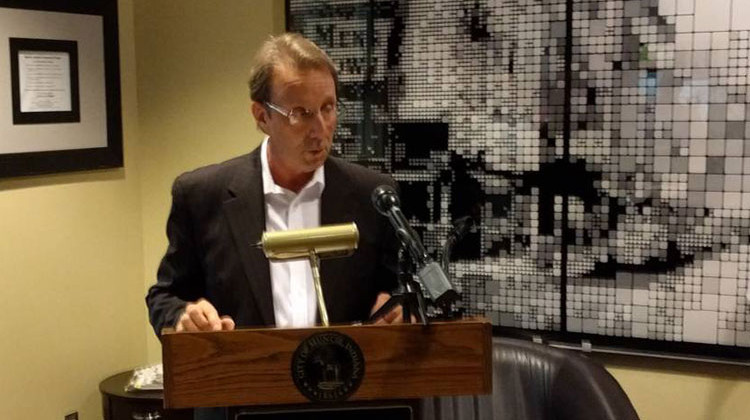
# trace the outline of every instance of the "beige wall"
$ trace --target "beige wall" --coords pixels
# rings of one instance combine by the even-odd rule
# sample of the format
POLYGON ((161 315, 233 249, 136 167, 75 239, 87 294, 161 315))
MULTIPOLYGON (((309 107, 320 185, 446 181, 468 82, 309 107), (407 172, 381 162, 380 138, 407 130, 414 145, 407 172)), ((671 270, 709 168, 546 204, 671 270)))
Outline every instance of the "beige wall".
POLYGON ((136 153, 138 147, 135 67, 131 0, 120 0, 120 36, 125 167, 118 169, 0 180, 0 332, 0 419, 62 419, 66 412, 79 411, 81 419, 101 419, 101 401, 98 389, 99 380, 117 372, 145 362, 145 315, 142 309, 143 269, 140 181, 136 153))
POLYGON ((750 418, 750 367, 742 367, 709 363, 669 360, 646 357, 612 356, 597 356, 596 358, 604 363, 619 382, 631 399, 642 419, 719 420, 737 420, 750 418))
MULTIPOLYGON (((123 169, 0 181, 0 299, 4 314, 0 319, 0 329, 6 337, 0 347, 0 419, 60 419, 66 411, 79 410, 82 420, 102 418, 97 383, 109 374, 160 358, 160 349, 146 320, 142 294, 154 280, 154 273, 166 246, 164 227, 170 201, 169 192, 173 178, 185 170, 247 152, 261 140, 247 112, 246 69, 253 50, 268 33, 283 31, 283 0, 120 0, 120 17, 125 165, 123 169)), ((600 357, 624 387, 643 419, 741 419, 750 417, 750 370, 732 367, 629 357, 600 357)))

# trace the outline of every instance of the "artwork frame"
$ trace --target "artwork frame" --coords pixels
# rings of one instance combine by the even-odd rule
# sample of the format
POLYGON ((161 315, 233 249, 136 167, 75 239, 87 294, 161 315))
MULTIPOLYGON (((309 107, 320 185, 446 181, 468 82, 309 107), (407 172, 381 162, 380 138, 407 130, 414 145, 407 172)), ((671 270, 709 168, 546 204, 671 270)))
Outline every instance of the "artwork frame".
MULTIPOLYGON (((123 167, 117 0, 68 2, 0 0, 0 19, 5 29, 0 32, 0 82, 7 86, 8 95, 0 100, 0 178, 123 167), (28 100, 39 83, 26 91, 26 102, 22 101, 22 60, 31 56, 23 56, 21 52, 31 53, 40 52, 35 58, 49 58, 57 54, 64 58, 63 64, 52 69, 59 73, 57 79, 44 81, 41 97, 56 97, 57 102, 41 100, 35 103, 28 100)), ((27 66, 25 70, 33 72, 34 67, 27 66)))
POLYGON ((538 9, 533 0, 525 0, 513 11, 494 2, 354 1, 329 6, 314 0, 286 0, 287 28, 316 42, 338 64, 339 100, 350 110, 339 122, 333 149, 339 156, 390 174, 400 185, 402 208, 430 254, 439 256, 446 237, 454 234, 457 222, 469 216, 476 224, 456 245, 447 274, 465 294, 460 307, 468 314, 488 317, 496 335, 514 336, 587 351, 746 364, 750 337, 746 231, 750 225, 742 197, 750 197, 750 183, 737 183, 750 174, 744 145, 750 137, 750 112, 744 55, 750 26, 736 2, 699 10, 647 7, 649 0, 626 2, 613 19, 602 19, 597 0, 560 1, 548 11, 538 9), (656 34, 646 42, 631 34, 656 34), (675 50, 675 57, 660 53, 675 50))

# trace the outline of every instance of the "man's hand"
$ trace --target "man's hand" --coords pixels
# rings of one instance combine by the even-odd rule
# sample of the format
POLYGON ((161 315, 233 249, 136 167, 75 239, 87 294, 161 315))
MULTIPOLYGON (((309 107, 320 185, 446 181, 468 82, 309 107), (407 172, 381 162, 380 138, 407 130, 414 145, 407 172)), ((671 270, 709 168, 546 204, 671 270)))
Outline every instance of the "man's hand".
POLYGON ((204 299, 199 299, 198 301, 187 304, 185 310, 180 317, 175 328, 177 332, 186 331, 190 332, 199 331, 209 331, 234 330, 235 324, 231 317, 227 316, 219 317, 216 309, 211 303, 204 299))
MULTIPOLYGON (((403 314, 401 305, 397 305, 390 311, 375 321, 375 324, 384 324, 403 323, 403 314)), ((374 314, 382 306, 391 298, 390 294, 382 291, 377 297, 375 303, 370 311, 370 315, 374 314)), ((411 317, 411 322, 415 324, 416 319, 413 314, 411 317)))

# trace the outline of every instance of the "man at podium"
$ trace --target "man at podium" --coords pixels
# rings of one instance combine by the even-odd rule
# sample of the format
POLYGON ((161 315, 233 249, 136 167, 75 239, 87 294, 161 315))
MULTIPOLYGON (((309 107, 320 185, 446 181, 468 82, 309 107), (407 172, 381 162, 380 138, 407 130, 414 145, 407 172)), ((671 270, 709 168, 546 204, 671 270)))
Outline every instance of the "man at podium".
MULTIPOLYGON (((158 270, 156 283, 149 289, 146 299, 151 323, 158 336, 164 327, 173 327, 180 331, 228 330, 248 326, 306 327, 316 324, 318 311, 311 270, 307 261, 269 262, 255 245, 263 232, 308 228, 337 223, 356 222, 360 233, 359 247, 352 257, 321 261, 322 286, 331 323, 363 321, 385 302, 396 285, 397 239, 386 218, 380 216, 370 203, 370 194, 379 184, 396 185, 392 178, 329 155, 339 112, 337 100, 337 73, 334 64, 324 51, 300 35, 287 33, 269 38, 257 52, 251 71, 249 83, 252 113, 259 129, 267 135, 260 146, 248 154, 180 175, 173 184, 171 209, 167 224, 168 247, 158 270)), ((400 322, 401 311, 399 307, 382 318, 386 322, 400 322)))

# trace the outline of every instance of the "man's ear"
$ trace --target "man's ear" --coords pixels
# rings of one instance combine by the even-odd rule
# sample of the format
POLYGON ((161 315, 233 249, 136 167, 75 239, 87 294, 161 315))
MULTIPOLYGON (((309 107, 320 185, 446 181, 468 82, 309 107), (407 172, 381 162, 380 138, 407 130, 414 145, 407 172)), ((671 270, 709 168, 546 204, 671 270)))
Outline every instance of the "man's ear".
POLYGON ((268 124, 268 120, 269 116, 266 107, 257 101, 253 101, 250 110, 252 114, 256 121, 257 125, 265 134, 269 135, 268 124))

